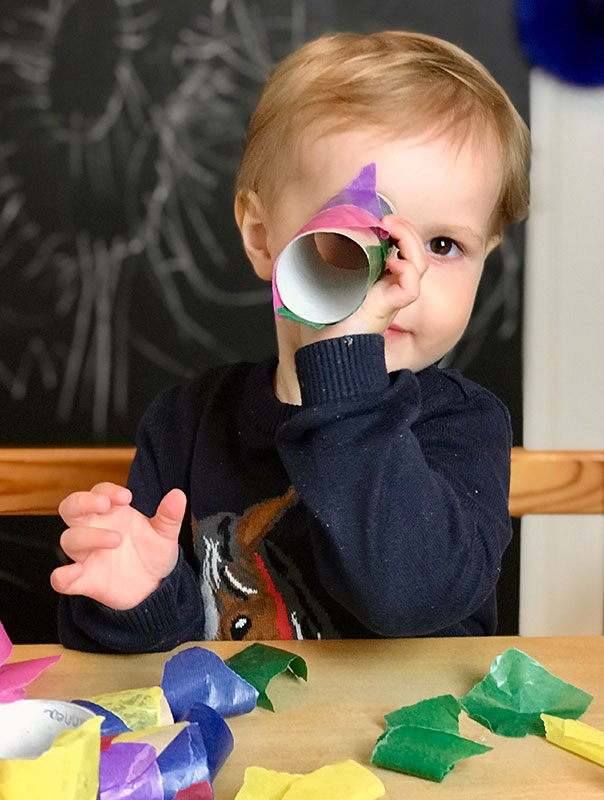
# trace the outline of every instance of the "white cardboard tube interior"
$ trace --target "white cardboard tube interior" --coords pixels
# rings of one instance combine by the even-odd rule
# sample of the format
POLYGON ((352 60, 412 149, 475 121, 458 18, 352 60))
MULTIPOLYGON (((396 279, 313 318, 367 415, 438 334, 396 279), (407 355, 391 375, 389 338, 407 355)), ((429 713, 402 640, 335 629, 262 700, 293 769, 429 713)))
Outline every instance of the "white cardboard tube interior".
POLYGON ((280 255, 276 275, 277 290, 285 306, 301 318, 317 323, 328 324, 342 320, 356 310, 361 304, 368 290, 369 274, 369 262, 366 268, 352 270, 335 267, 322 259, 315 245, 313 233, 308 233, 290 242, 280 255))
POLYGON ((55 738, 65 730, 76 729, 86 721, 95 717, 94 713, 87 709, 71 703, 57 700, 26 699, 0 705, 0 759, 19 758, 37 758, 50 748, 55 738))

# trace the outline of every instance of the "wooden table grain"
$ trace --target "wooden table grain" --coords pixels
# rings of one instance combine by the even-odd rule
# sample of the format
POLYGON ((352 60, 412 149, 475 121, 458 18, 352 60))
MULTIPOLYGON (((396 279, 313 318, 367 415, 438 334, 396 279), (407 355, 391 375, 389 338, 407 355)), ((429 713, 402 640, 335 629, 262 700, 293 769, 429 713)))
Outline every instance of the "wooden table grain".
MULTIPOLYGON (((486 674, 493 659, 509 647, 519 647, 559 677, 595 695, 582 721, 604 730, 604 641, 603 637, 543 638, 490 637, 475 638, 274 642, 304 657, 310 674, 307 683, 285 676, 274 679, 268 690, 277 712, 258 709, 247 715, 227 719, 235 738, 235 749, 215 781, 215 800, 232 800, 241 786, 246 765, 258 765, 277 770, 303 773, 349 757, 368 767, 373 744, 384 728, 383 714, 405 705, 444 693, 461 696, 486 674)), ((498 737, 462 713, 460 721, 461 734, 495 748, 491 752, 459 762, 441 784, 370 766, 386 786, 386 797, 395 799, 468 800, 586 800, 604 797, 604 769, 533 736, 517 739, 498 737)), ((28 697, 72 699, 103 692, 158 684, 167 653, 121 656, 92 654, 63 650, 59 645, 16 645, 11 661, 62 653, 62 659, 28 687, 28 697)), ((226 658, 243 648, 241 642, 199 643, 226 658)))

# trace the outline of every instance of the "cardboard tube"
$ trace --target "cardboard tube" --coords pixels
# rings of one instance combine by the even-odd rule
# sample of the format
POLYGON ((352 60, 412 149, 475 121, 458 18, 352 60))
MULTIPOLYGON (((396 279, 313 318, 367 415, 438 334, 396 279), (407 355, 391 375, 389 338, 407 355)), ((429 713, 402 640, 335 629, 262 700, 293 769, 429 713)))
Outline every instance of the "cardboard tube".
POLYGON ((275 262, 273 273, 273 292, 275 311, 278 316, 291 318, 313 327, 321 327, 341 321, 357 310, 364 300, 372 284, 378 280, 384 268, 390 243, 387 232, 380 229, 381 217, 394 211, 392 203, 376 192, 376 163, 364 167, 355 179, 321 208, 282 251, 275 262), (346 240, 348 244, 332 261, 322 256, 315 239, 316 234, 333 234, 346 240), (345 263, 350 255, 350 264, 345 263))
POLYGON ((381 276, 384 260, 380 237, 371 229, 344 229, 320 227, 296 237, 282 252, 279 259, 276 281, 279 294, 285 306, 298 317, 314 323, 327 324, 338 322, 353 313, 362 303, 370 287, 381 276), (338 234, 347 238, 363 252, 364 267, 356 269, 344 269, 326 262, 318 252, 313 235, 320 232, 338 234))
POLYGON ((96 715, 90 711, 75 704, 56 700, 26 699, 0 705, 0 759, 29 758, 36 758, 50 748, 55 738, 64 731, 78 728, 89 719, 93 719, 96 715))

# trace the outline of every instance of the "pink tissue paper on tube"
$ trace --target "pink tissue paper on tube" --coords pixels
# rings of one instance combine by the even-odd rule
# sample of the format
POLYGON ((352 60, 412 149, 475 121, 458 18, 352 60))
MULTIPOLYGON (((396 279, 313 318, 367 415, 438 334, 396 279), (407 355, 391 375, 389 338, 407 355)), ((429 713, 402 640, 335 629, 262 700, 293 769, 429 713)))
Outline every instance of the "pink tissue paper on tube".
POLYGON ((372 163, 365 166, 351 182, 327 202, 298 232, 276 258, 273 269, 273 305, 276 318, 287 317, 312 327, 320 327, 337 322, 353 313, 362 303, 370 287, 380 276, 384 267, 389 244, 388 233, 380 227, 381 218, 394 210, 389 203, 377 193, 377 165, 372 163), (341 269, 337 265, 324 260, 316 246, 315 237, 317 233, 334 234, 353 243, 364 257, 364 264, 353 269, 341 269))

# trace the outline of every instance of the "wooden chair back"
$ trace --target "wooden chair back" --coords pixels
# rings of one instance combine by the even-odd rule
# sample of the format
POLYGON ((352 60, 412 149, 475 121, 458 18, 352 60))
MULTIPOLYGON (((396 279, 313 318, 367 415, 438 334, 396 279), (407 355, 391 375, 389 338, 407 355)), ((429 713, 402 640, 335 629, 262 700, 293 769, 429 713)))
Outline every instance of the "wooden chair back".
MULTIPOLYGON (((55 515, 60 501, 72 491, 85 490, 104 480, 124 485, 135 450, 130 447, 92 447, 88 448, 0 448, 0 515, 55 515)), ((530 451, 517 447, 512 450, 512 469, 509 507, 512 516, 520 517, 526 514, 604 514, 604 451, 530 451)))
POLYGON ((517 447, 512 449, 510 500, 510 514, 516 518, 528 514, 604 514, 604 451, 599 450, 577 451, 532 451, 517 447))
POLYGON ((35 448, 0 448, 0 515, 56 515, 59 504, 64 497, 73 491, 88 490, 97 483, 107 481, 124 485, 135 451, 133 447, 97 447, 35 448))

